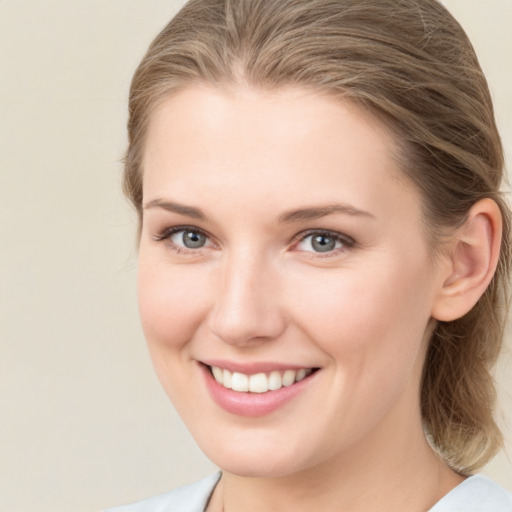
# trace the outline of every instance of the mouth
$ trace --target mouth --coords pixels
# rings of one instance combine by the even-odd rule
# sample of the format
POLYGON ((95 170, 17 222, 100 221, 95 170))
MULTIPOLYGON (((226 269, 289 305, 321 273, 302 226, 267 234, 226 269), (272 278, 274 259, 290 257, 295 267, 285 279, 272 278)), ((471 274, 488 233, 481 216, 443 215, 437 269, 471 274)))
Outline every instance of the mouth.
POLYGON ((268 415, 294 402, 316 387, 314 383, 321 368, 317 367, 302 367, 298 365, 284 365, 280 363, 265 362, 239 363, 231 361, 214 360, 198 361, 205 384, 210 396, 216 404, 229 413, 239 416, 252 417, 259 417, 268 415))
POLYGON ((239 372, 233 372, 225 368, 206 365, 215 380, 222 387, 236 392, 253 393, 257 393, 261 394, 279 390, 284 387, 289 387, 305 379, 318 370, 318 368, 304 368, 294 369, 276 370, 268 372, 261 372, 253 374, 247 374, 239 372))

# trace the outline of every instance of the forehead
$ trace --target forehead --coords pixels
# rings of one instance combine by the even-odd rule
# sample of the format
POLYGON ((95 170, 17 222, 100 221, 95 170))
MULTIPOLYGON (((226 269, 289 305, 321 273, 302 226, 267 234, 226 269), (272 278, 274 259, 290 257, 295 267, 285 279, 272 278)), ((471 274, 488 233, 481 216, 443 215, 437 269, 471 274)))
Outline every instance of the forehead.
POLYGON ((350 102, 333 96, 303 88, 291 87, 274 90, 264 90, 243 86, 224 88, 196 84, 170 96, 153 112, 148 129, 144 159, 144 196, 158 196, 172 186, 173 193, 188 194, 192 183, 198 198, 203 191, 214 190, 221 197, 232 199, 228 194, 247 195, 263 192, 281 202, 285 199, 283 192, 296 194, 296 201, 348 200, 341 196, 359 193, 361 202, 371 203, 374 195, 385 187, 405 188, 395 156, 397 149, 390 131, 376 118, 350 102))
POLYGON ((191 128, 196 135, 200 129, 211 132, 209 136, 214 137, 218 130, 228 127, 239 129, 240 136, 245 136, 247 131, 258 130, 261 135, 272 132, 274 136, 286 136, 292 131, 297 136, 310 136, 315 132, 326 137, 330 131, 333 135, 340 135, 343 128, 340 118, 348 118, 352 121, 351 134, 356 124, 362 129, 366 127, 366 136, 372 132, 390 149, 394 149, 394 141, 393 134, 384 123, 365 109, 338 94, 324 92, 310 88, 295 86, 284 86, 276 88, 262 88, 245 85, 231 85, 193 84, 169 95, 157 105, 150 117, 147 139, 155 139, 155 132, 172 130, 173 126, 182 133, 191 128))

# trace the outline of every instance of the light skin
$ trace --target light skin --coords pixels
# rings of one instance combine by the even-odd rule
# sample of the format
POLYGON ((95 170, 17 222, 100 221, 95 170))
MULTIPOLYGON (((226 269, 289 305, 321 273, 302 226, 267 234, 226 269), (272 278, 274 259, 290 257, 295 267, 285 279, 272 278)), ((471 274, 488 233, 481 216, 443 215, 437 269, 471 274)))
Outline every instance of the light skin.
POLYGON ((243 85, 224 88, 196 84, 168 97, 153 114, 147 135, 144 168, 144 205, 139 257, 139 300, 142 322, 153 362, 162 385, 205 454, 224 471, 207 510, 215 512, 304 511, 425 511, 462 480, 430 448, 423 433, 419 403, 420 380, 429 336, 435 320, 451 320, 466 313, 483 293, 495 269, 501 229, 499 211, 494 202, 485 199, 474 206, 465 225, 454 233, 436 259, 424 233, 420 194, 397 167, 394 143, 385 127, 349 102, 297 87, 264 92, 243 85), (254 417, 230 413, 213 400, 205 384, 205 361, 220 360, 240 365, 267 364, 315 369, 298 393, 272 412, 254 417))

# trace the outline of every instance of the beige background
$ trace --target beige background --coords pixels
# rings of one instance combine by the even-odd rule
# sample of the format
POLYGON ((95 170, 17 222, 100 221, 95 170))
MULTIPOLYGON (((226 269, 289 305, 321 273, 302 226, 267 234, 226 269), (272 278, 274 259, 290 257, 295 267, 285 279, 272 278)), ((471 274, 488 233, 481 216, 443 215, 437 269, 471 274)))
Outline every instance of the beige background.
MULTIPOLYGON (((151 39, 183 2, 179 0, 0 0, 0 174, 1 178, 0 269, 0 512, 85 512, 155 494, 210 473, 215 469, 200 453, 172 409, 154 377, 139 326, 135 296, 134 218, 119 191, 121 167, 119 163, 125 144, 126 95, 131 74, 151 39)), ((510 163, 512 153, 512 61, 510 57, 512 46, 512 0, 445 0, 472 38, 490 82, 510 163)), ((512 418, 511 356, 506 354, 499 376, 501 414, 512 418)), ((512 490, 512 462, 502 453, 485 472, 512 490)), ((512 446, 512 429, 506 428, 508 451, 512 446)))

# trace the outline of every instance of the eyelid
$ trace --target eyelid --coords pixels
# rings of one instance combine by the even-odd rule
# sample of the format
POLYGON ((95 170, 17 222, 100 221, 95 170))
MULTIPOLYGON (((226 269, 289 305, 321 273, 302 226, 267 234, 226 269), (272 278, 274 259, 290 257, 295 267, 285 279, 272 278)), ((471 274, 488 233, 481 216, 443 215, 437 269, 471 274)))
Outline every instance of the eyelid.
POLYGON ((216 245, 209 233, 202 229, 192 225, 177 225, 164 229, 158 233, 152 236, 153 240, 156 242, 160 242, 167 241, 172 248, 178 252, 190 251, 195 253, 206 247, 210 247, 212 245, 216 245), (173 235, 183 231, 188 231, 200 234, 206 237, 210 243, 208 245, 195 249, 184 247, 177 245, 170 240, 173 235))
POLYGON ((315 235, 322 235, 334 238, 342 243, 342 247, 334 250, 323 253, 312 251, 300 251, 303 252, 312 253, 321 257, 325 257, 339 253, 339 251, 343 251, 352 248, 356 245, 356 241, 352 237, 340 232, 327 229, 309 229, 296 235, 292 242, 292 247, 294 248, 301 242, 310 236, 315 235))
POLYGON ((158 233, 152 236, 155 241, 160 241, 164 239, 168 238, 174 234, 181 231, 190 231, 199 233, 208 237, 209 239, 209 235, 203 230, 195 226, 189 225, 177 225, 179 226, 174 226, 166 228, 158 232, 158 233))

